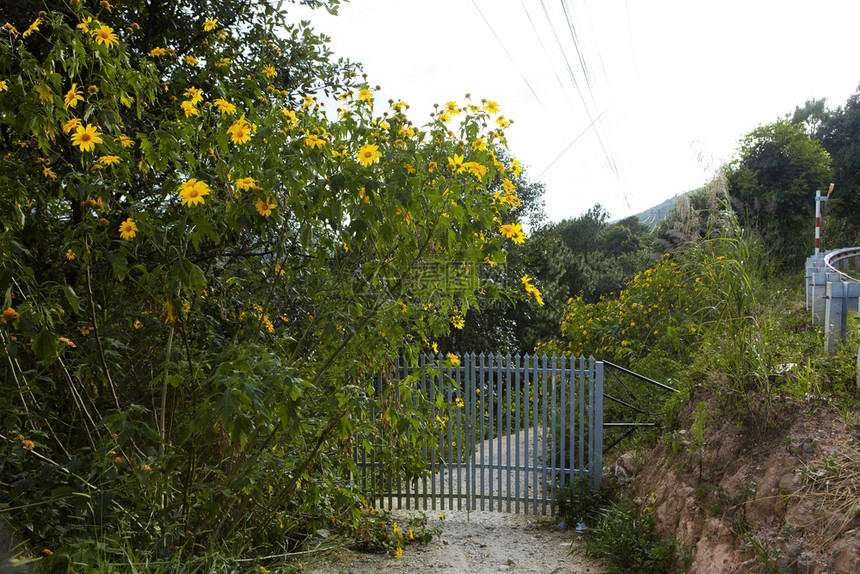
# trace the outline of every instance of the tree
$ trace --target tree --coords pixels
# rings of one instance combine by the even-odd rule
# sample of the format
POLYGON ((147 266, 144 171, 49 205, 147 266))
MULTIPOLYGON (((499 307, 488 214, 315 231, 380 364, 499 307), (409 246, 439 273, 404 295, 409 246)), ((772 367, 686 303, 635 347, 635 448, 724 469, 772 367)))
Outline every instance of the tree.
POLYGON ((560 237, 571 253, 572 264, 569 265, 562 281, 570 297, 582 296, 587 302, 596 302, 601 296, 620 291, 636 272, 643 268, 649 229, 634 216, 615 223, 608 223, 609 215, 598 203, 586 213, 575 219, 562 221, 555 226, 554 231, 560 237))
POLYGON ((795 263, 809 251, 797 238, 810 235, 814 208, 814 194, 816 189, 825 189, 830 179, 830 156, 819 142, 810 138, 802 126, 783 120, 754 129, 742 140, 738 158, 729 165, 727 176, 733 205, 743 225, 754 229, 762 235, 768 245, 784 264, 795 263))
POLYGON ((828 206, 828 218, 840 218, 853 237, 846 237, 845 241, 856 242, 860 233, 860 222, 856 216, 860 209, 860 91, 850 96, 843 107, 838 108, 834 111, 823 114, 824 120, 819 130, 821 142, 832 158, 832 181, 836 186, 828 206))
MULTIPOLYGON (((90 565, 105 557, 92 540, 97 528, 118 533, 113 551, 134 548, 135 558, 198 557, 215 546, 237 556, 251 546, 264 553, 287 552, 309 531, 332 523, 356 527, 367 492, 349 481, 355 449, 384 444, 377 460, 386 468, 418 470, 411 440, 434 431, 433 403, 404 399, 400 389, 373 386, 398 355, 415 358, 483 297, 506 293, 478 276, 481 265, 504 263, 506 244, 522 235, 512 222, 516 191, 492 192, 502 173, 503 124, 494 125, 495 103, 454 105, 422 127, 410 122, 403 102, 378 103, 370 86, 352 75, 348 66, 330 65, 323 40, 302 24, 281 31, 288 14, 264 2, 172 3, 152 0, 115 8, 103 1, 91 12, 82 1, 21 21, 32 5, 24 4, 4 30, 0 53, 0 284, 4 370, 0 395, 3 425, 0 461, 3 518, 31 550, 63 548, 45 563, 90 565), (453 290, 435 271, 454 262, 466 281, 453 290), (336 116, 328 115, 316 93, 329 91, 340 99, 336 116)), ((333 9, 338 2, 312 2, 333 9)))

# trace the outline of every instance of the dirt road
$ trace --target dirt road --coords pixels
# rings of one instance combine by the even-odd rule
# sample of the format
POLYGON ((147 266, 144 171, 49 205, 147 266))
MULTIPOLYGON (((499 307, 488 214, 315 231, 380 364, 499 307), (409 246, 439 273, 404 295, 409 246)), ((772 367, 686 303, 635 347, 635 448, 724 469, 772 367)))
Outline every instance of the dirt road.
MULTIPOLYGON (((315 574, 372 574, 383 572, 394 574, 426 574, 443 572, 447 574, 485 574, 503 572, 538 574, 601 573, 601 569, 592 561, 571 553, 572 548, 579 544, 577 533, 543 522, 535 522, 536 516, 472 511, 468 518, 465 512, 446 511, 444 521, 437 516, 428 516, 428 528, 442 527, 442 535, 426 546, 414 545, 404 548, 403 556, 399 559, 385 555, 367 555, 345 550, 334 553, 317 563, 306 565, 305 571, 315 574)), ((404 511, 394 513, 405 524, 409 515, 404 511)))

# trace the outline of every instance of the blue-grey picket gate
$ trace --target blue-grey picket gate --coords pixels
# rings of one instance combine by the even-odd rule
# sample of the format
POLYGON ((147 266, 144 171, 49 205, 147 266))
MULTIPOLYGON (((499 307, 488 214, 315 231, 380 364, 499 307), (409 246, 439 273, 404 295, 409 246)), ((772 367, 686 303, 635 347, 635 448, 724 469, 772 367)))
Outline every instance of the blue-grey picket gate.
POLYGON ((380 507, 432 510, 483 510, 538 514, 555 513, 558 490, 572 484, 576 477, 584 476, 592 489, 599 490, 602 472, 603 420, 603 363, 593 358, 537 355, 464 354, 457 356, 460 364, 455 366, 446 356, 421 356, 416 367, 399 361, 387 376, 380 375, 378 385, 403 381, 410 374, 416 374, 415 388, 433 405, 441 392, 442 408, 432 408, 431 415, 439 426, 438 436, 420 445, 426 471, 423 475, 408 480, 389 469, 383 473, 374 451, 358 450, 356 457, 359 482, 380 507))

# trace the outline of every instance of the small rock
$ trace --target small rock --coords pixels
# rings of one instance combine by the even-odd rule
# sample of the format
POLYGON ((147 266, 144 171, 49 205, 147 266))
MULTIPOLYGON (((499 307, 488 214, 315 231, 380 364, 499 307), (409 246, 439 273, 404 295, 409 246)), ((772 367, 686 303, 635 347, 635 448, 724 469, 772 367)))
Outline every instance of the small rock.
POLYGON ((814 447, 807 442, 803 442, 801 446, 802 450, 807 453, 810 454, 814 453, 814 447))
POLYGON ((316 536, 322 539, 327 539, 330 537, 330 533, 325 529, 320 529, 315 532, 316 536))
POLYGON ((565 530, 566 528, 566 526, 564 522, 562 521, 557 525, 557 529, 560 530, 565 530))
POLYGON ((793 559, 798 557, 801 553, 802 549, 800 545, 794 542, 787 542, 785 545, 785 555, 788 557, 793 559))
POLYGON ((509 567, 506 565, 502 565, 498 567, 498 571, 502 572, 506 572, 509 571, 509 567))
POLYGON ((509 558, 508 560, 507 558, 506 565, 508 566, 512 569, 516 567, 516 565, 515 561, 509 558))
POLYGON ((779 478, 779 489, 785 491, 792 492, 796 489, 798 478, 795 473, 788 473, 779 478))

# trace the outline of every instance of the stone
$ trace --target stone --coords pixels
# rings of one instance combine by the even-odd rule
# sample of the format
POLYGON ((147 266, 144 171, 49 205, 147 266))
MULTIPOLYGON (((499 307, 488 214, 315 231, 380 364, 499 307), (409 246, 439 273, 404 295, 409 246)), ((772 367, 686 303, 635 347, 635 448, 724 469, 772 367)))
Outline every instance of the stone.
POLYGON ((325 529, 320 529, 315 532, 316 536, 322 539, 327 539, 330 537, 330 533, 325 529))

